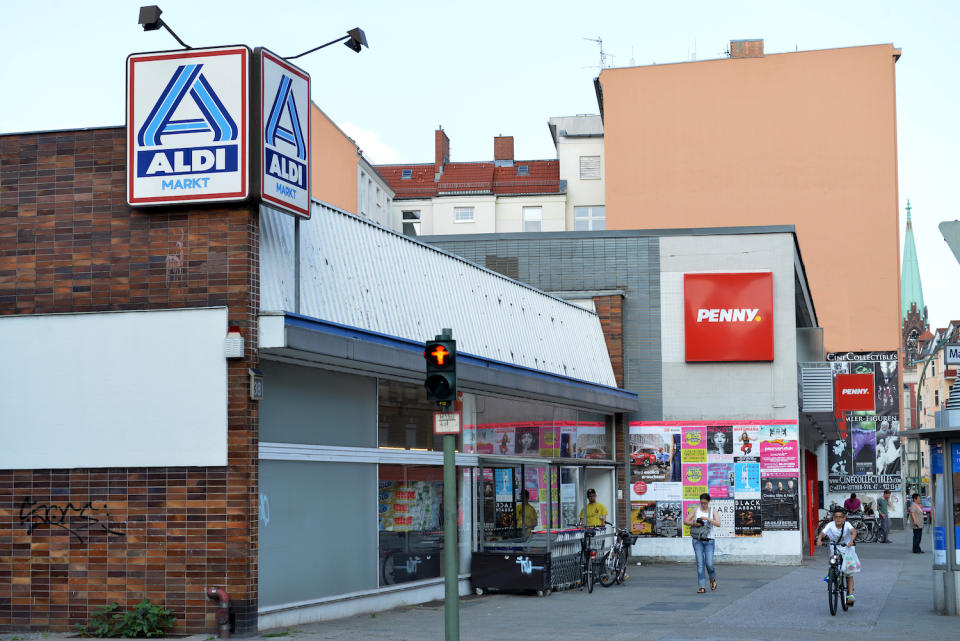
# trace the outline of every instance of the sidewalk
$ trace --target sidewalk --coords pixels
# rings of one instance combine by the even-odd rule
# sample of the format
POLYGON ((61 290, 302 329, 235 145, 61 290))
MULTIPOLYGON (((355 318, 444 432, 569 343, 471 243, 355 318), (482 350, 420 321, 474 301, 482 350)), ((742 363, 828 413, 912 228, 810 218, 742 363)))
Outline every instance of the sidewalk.
MULTIPOLYGON (((865 567, 856 579, 856 607, 830 617, 825 584, 826 551, 822 548, 801 567, 718 565, 718 592, 696 595, 696 572, 693 564, 631 565, 629 578, 623 586, 597 587, 592 595, 575 589, 545 597, 499 594, 461 599, 461 640, 466 641, 526 641, 595 638, 606 640, 683 641, 812 641, 870 637, 871 641, 957 641, 960 637, 960 617, 939 617, 932 612, 931 542, 928 531, 924 535, 924 555, 910 553, 909 532, 894 532, 891 545, 863 544, 857 548, 865 567)), ((418 641, 443 639, 443 603, 436 602, 368 615, 268 632, 252 639, 302 641, 418 641)), ((11 634, 0 634, 0 641, 10 641, 14 635, 21 641, 59 641, 67 635, 11 634)))

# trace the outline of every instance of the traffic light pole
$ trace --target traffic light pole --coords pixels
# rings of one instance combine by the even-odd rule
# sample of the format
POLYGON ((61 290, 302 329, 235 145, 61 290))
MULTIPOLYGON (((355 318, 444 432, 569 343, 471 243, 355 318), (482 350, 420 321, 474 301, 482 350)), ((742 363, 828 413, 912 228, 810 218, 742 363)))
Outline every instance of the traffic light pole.
POLYGON ((456 435, 443 435, 444 461, 444 496, 443 501, 444 523, 445 606, 444 611, 446 641, 459 641, 459 591, 458 587, 457 502, 457 479, 455 457, 456 435))

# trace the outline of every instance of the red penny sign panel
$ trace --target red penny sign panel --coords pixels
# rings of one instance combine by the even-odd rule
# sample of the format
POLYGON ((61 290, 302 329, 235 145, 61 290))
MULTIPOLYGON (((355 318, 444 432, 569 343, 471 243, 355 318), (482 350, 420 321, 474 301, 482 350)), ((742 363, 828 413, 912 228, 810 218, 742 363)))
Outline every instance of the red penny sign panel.
POLYGON ((835 382, 835 406, 837 411, 875 411, 875 383, 873 374, 837 374, 835 382))
POLYGON ((773 301, 773 277, 771 272, 749 272, 745 273, 720 273, 684 274, 685 336, 685 361, 690 362, 772 361, 774 357, 773 301))

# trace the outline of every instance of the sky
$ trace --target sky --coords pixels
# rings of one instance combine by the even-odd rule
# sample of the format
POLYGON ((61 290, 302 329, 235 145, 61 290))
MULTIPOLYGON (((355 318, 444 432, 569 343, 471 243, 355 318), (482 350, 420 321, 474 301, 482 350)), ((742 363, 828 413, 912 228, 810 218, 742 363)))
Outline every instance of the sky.
MULTIPOLYGON (((371 47, 359 55, 338 44, 296 61, 312 75, 313 99, 376 163, 433 162, 433 130, 441 124, 451 139, 452 161, 492 159, 494 135, 514 135, 517 159, 556 158, 546 121, 552 116, 599 112, 591 80, 598 74, 599 46, 585 38, 602 38, 610 66, 640 65, 722 57, 731 39, 764 38, 767 53, 886 43, 892 43, 904 52, 896 66, 901 231, 905 223, 904 205, 910 199, 925 299, 934 329, 960 317, 960 267, 936 228, 940 221, 960 218, 954 195, 960 145, 960 87, 955 40, 960 23, 960 3, 946 0, 916 3, 869 0, 786 2, 757 1, 615 2, 384 2, 159 0, 164 18, 184 41, 194 47, 233 44, 264 46, 286 57, 334 39, 356 25, 364 29, 371 47)), ((0 58, 0 133, 124 124, 124 60, 129 53, 179 48, 166 31, 143 32, 137 23, 139 2, 113 0, 40 2, 3 2, 0 27, 5 55, 0 58)))

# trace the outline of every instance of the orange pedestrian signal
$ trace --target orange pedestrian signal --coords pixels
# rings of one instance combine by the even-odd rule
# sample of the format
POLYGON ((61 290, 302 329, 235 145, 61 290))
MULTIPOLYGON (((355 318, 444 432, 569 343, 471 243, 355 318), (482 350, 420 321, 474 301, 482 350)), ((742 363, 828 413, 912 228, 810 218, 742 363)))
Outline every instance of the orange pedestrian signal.
POLYGON ((437 345, 433 351, 429 352, 429 356, 436 365, 441 367, 445 365, 445 360, 447 360, 449 356, 449 351, 442 345, 437 345))
POLYGON ((441 411, 451 411, 456 399, 456 342, 451 339, 442 339, 438 336, 437 340, 427 342, 425 346, 424 355, 426 362, 426 375, 424 384, 427 394, 427 400, 435 402, 441 411))

